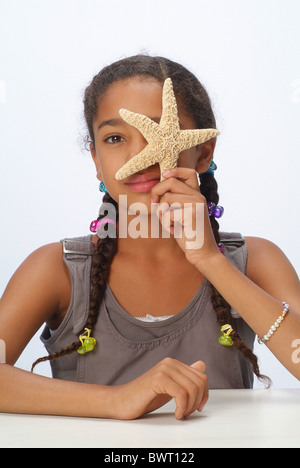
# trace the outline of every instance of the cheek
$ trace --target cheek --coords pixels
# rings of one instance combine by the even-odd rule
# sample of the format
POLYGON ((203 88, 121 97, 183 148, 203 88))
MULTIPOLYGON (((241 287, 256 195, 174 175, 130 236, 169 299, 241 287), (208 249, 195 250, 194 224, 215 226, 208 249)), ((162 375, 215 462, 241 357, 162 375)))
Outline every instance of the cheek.
POLYGON ((98 178, 101 178, 102 181, 103 177, 109 181, 112 177, 113 178, 118 169, 118 167, 114 168, 115 163, 115 159, 111 157, 110 158, 106 157, 105 153, 102 152, 98 150, 96 156, 94 154, 93 157, 94 161, 98 178))
POLYGON ((191 169, 196 169, 197 157, 197 152, 196 148, 192 148, 184 151, 180 154, 178 162, 178 167, 190 168, 191 169))
POLYGON ((102 180, 102 168, 100 162, 98 158, 93 157, 93 160, 95 165, 97 177, 100 180, 102 180))
POLYGON ((120 164, 116 161, 112 159, 111 160, 100 161, 100 170, 103 178, 104 177, 106 181, 107 179, 107 183, 110 183, 116 181, 115 176, 120 167, 120 164))
POLYGON ((117 198, 121 188, 120 186, 120 182, 115 179, 115 175, 119 168, 120 167, 113 167, 115 166, 112 162, 108 162, 106 161, 100 164, 100 170, 98 173, 98 179, 100 175, 100 177, 109 193, 114 200, 117 198))

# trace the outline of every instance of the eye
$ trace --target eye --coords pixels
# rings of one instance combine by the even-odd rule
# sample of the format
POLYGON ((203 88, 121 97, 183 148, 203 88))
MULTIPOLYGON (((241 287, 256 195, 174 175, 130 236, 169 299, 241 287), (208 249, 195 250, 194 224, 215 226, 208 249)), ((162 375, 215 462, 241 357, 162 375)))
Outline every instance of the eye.
POLYGON ((110 144, 115 144, 126 140, 122 137, 118 135, 113 135, 105 139, 105 143, 106 142, 110 144))

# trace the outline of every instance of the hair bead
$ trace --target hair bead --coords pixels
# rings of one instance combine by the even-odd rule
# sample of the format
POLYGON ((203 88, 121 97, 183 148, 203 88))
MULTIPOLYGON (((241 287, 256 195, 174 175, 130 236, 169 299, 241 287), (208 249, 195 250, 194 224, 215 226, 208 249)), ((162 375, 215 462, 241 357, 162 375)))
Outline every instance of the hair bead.
POLYGON ((224 209, 222 206, 218 205, 217 205, 213 202, 207 202, 208 213, 210 217, 211 216, 212 216, 218 219, 222 217, 224 213, 224 209))

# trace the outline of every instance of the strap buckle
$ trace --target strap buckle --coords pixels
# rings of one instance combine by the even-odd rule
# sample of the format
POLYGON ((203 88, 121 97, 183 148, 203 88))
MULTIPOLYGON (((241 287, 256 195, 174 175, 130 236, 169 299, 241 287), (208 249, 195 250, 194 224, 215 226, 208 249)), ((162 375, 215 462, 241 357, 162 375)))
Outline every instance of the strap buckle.
POLYGON ((233 238, 234 237, 227 239, 221 238, 220 242, 224 244, 236 244, 241 245, 245 244, 245 239, 242 235, 241 237, 233 238))
POLYGON ((64 239, 63 241, 62 239, 63 253, 65 254, 82 255, 89 256, 93 256, 94 252, 88 251, 88 249, 87 249, 84 251, 75 250, 71 250, 67 248, 67 242, 69 242, 81 244, 84 242, 90 245, 94 246, 93 242, 89 241, 80 241, 76 240, 64 239))

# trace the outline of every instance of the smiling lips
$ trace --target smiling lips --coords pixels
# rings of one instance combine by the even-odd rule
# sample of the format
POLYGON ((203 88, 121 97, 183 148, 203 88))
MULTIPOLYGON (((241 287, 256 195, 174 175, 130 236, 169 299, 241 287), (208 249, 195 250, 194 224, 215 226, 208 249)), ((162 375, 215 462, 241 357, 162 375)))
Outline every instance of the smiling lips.
POLYGON ((147 173, 145 174, 138 174, 130 176, 125 184, 133 191, 142 193, 143 192, 149 192, 160 180, 160 175, 156 173, 147 173))

